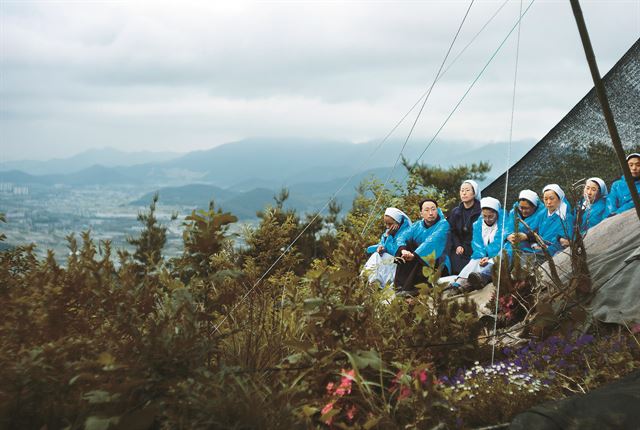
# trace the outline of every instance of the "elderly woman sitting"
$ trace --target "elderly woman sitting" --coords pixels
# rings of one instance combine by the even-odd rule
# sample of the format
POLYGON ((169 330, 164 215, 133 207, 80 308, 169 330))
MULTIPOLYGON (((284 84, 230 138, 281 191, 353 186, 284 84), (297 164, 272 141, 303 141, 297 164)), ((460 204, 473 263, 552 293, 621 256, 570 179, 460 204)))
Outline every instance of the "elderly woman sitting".
POLYGON ((510 255, 516 245, 520 251, 527 253, 534 252, 531 246, 535 241, 532 232, 538 229, 540 218, 540 214, 544 212, 545 208, 538 196, 534 191, 526 189, 519 192, 518 201, 514 203, 513 207, 509 213, 505 223, 506 248, 510 255))
MULTIPOLYGON (((547 210, 540 215, 538 233, 545 245, 551 257, 570 244, 569 240, 573 235, 573 231, 574 219, 568 201, 566 200, 564 191, 556 184, 549 184, 543 190, 543 198, 545 206, 547 210)), ((533 250, 538 253, 542 252, 541 247, 536 243, 532 245, 533 250)))
POLYGON ((607 206, 607 195, 608 191, 605 183, 601 178, 593 177, 586 181, 583 192, 583 198, 579 201, 575 211, 575 216, 576 222, 580 222, 580 230, 583 235, 591 228, 598 224, 607 217, 608 213, 607 206))
POLYGON ((364 267, 363 272, 367 277, 370 283, 378 282, 383 287, 393 282, 397 266, 394 263, 394 257, 398 249, 397 240, 400 234, 411 227, 412 223, 408 216, 402 211, 394 207, 390 207, 385 210, 383 220, 386 228, 382 235, 378 244, 372 245, 367 248, 367 252, 372 254, 364 267))
POLYGON ((473 224, 477 220, 481 213, 480 203, 481 195, 478 184, 472 180, 466 180, 461 184, 459 192, 461 203, 452 210, 448 218, 448 221, 451 227, 450 232, 450 241, 447 253, 450 259, 451 269, 451 274, 458 274, 469 261, 473 252, 471 247, 473 228, 473 224))
POLYGON ((482 215, 473 225, 473 237, 471 245, 473 250, 470 261, 460 272, 457 279, 451 285, 455 290, 462 291, 481 288, 492 280, 492 268, 495 262, 495 258, 500 254, 503 237, 502 230, 502 219, 504 215, 498 200, 491 197, 481 198, 480 206, 481 204, 482 215))

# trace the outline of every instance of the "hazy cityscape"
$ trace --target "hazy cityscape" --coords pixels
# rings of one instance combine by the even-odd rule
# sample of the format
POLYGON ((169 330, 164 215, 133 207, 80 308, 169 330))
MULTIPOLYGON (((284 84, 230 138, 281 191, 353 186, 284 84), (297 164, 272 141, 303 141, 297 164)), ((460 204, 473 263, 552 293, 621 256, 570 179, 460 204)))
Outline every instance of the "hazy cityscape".
MULTIPOLYGON (((3 182, 0 186, 0 206, 6 215, 7 223, 2 225, 2 230, 7 236, 4 246, 26 245, 32 243, 37 245, 37 255, 44 255, 47 249, 53 250, 58 261, 62 264, 69 252, 66 236, 74 233, 79 240, 81 232, 90 231, 95 242, 110 240, 114 249, 133 249, 127 242, 127 237, 136 237, 142 227, 137 218, 138 213, 148 210, 148 206, 138 206, 129 204, 151 189, 131 186, 87 186, 81 187, 65 185, 20 185, 3 182)), ((159 201, 155 215, 161 223, 167 227, 167 243, 165 247, 165 256, 170 257, 178 255, 182 250, 182 225, 185 217, 194 207, 175 205, 166 205, 159 201), (179 214, 176 220, 171 219, 173 213, 179 214)), ((241 226, 242 222, 235 226, 235 230, 239 230, 241 226)))

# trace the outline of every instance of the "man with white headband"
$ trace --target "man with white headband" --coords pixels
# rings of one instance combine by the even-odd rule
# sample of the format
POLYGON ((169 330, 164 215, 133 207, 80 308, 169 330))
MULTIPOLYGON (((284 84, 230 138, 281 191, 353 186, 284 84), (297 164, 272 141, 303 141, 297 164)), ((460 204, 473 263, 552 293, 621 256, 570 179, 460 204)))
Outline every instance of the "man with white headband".
MULTIPOLYGON (((615 215, 635 207, 631 196, 631 192, 623 175, 621 178, 613 182, 610 193, 607 198, 607 210, 609 216, 615 215)), ((626 158, 627 163, 629 167, 634 184, 640 194, 640 153, 630 153, 626 158)))
POLYGON ((607 215, 607 197, 608 191, 605 183, 601 178, 593 177, 586 181, 583 191, 583 197, 579 200, 575 210, 575 214, 576 222, 580 222, 580 229, 582 236, 591 228, 600 223, 607 215))
POLYGON ((427 282, 422 270, 424 266, 430 266, 430 256, 435 257, 435 268, 441 267, 442 273, 446 274, 450 268, 446 251, 446 247, 449 237, 450 226, 439 207, 437 201, 432 199, 424 199, 419 204, 422 220, 414 222, 411 227, 398 236, 397 244, 396 261, 398 265, 394 282, 397 294, 413 296, 419 292, 414 285, 427 282))
POLYGON ((394 207, 390 207, 385 210, 383 219, 386 229, 382 234, 378 244, 372 245, 367 248, 367 253, 372 254, 363 269, 362 274, 367 276, 369 283, 373 283, 378 282, 383 289, 387 284, 392 283, 395 276, 396 266, 394 263, 394 257, 398 249, 397 238, 406 230, 411 227, 412 223, 408 216, 402 211, 394 207))
POLYGON ((457 279, 450 286, 459 291, 467 291, 473 289, 480 289, 492 280, 492 269, 496 257, 500 254, 502 233, 502 218, 504 215, 499 201, 492 197, 486 197, 481 199, 480 203, 482 211, 482 215, 473 225, 473 234, 472 247, 473 251, 470 262, 460 271, 457 279))

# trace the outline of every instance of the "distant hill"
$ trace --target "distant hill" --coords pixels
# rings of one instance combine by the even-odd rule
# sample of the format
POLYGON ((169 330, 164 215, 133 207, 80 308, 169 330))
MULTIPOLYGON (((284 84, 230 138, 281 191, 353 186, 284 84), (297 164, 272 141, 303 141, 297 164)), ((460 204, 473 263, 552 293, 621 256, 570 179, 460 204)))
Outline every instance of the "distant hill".
POLYGON ((73 173, 65 175, 60 174, 42 175, 31 175, 17 170, 9 171, 0 171, 0 182, 7 182, 19 184, 36 184, 49 185, 60 184, 77 186, 90 185, 114 185, 129 184, 135 181, 131 178, 126 176, 113 169, 99 165, 94 165, 73 173))
POLYGON ((213 199, 215 202, 223 201, 229 198, 237 195, 237 193, 220 188, 215 186, 203 184, 191 184, 186 186, 174 187, 167 187, 145 194, 138 199, 129 203, 132 205, 138 205, 147 206, 150 202, 154 193, 159 192, 160 201, 168 204, 190 206, 203 208, 207 206, 209 201, 213 199))
MULTIPOLYGON (((166 187, 147 193, 130 203, 132 205, 147 206, 157 191, 161 204, 182 206, 189 208, 206 208, 212 198, 215 202, 216 206, 232 213, 242 219, 255 218, 256 212, 263 209, 267 205, 275 204, 274 197, 280 190, 284 186, 290 191, 289 197, 285 203, 285 208, 293 208, 302 213, 312 213, 322 208, 335 193, 335 201, 343 206, 344 211, 349 208, 356 194, 356 188, 362 180, 374 177, 383 182, 389 175, 391 168, 379 168, 370 170, 354 176, 347 183, 348 177, 335 178, 331 181, 311 182, 304 182, 268 188, 260 187, 239 191, 232 189, 224 189, 214 186, 203 184, 193 184, 177 187, 166 187)), ((391 178, 399 181, 403 179, 406 173, 403 167, 398 167, 391 178)))
POLYGON ((20 184, 47 184, 51 183, 50 176, 39 176, 33 175, 17 170, 12 170, 10 171, 0 171, 0 182, 4 182, 20 184))
POLYGON ((170 152, 152 152, 148 151, 130 152, 121 151, 111 148, 102 148, 100 149, 91 149, 70 157, 64 158, 58 158, 45 161, 28 160, 10 161, 0 163, 0 170, 4 171, 19 170, 34 175, 67 174, 77 172, 97 164, 107 167, 126 166, 131 166, 139 164, 164 162, 177 157, 182 154, 170 152))
MULTIPOLYGON (((389 140, 383 147, 377 141, 358 144, 337 141, 300 139, 261 139, 255 138, 227 144, 204 151, 195 151, 167 161, 130 165, 111 166, 100 163, 88 166, 72 173, 42 176, 32 175, 21 176, 15 171, 7 172, 5 181, 18 183, 57 183, 73 185, 127 185, 164 188, 199 183, 239 192, 246 192, 258 188, 276 190, 284 186, 291 187, 297 184, 329 182, 377 169, 389 169, 394 163, 402 146, 402 140, 389 140)), ((475 146, 467 142, 453 142, 443 141, 434 143, 419 162, 435 165, 448 166, 483 161, 490 161, 495 172, 501 172, 506 166, 506 145, 499 143, 475 146)), ((410 142, 403 151, 403 156, 414 162, 423 150, 424 142, 410 142)), ((523 155, 532 146, 533 142, 515 142, 513 159, 523 155)), ((492 178, 498 175, 490 172, 488 176, 492 178)), ((402 172, 403 168, 398 166, 397 171, 402 172)))

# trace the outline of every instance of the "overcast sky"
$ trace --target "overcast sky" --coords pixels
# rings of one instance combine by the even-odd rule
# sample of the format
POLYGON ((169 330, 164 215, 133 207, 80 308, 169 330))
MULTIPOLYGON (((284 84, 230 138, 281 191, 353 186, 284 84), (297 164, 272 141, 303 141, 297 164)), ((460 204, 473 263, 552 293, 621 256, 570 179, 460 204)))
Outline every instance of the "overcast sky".
MULTIPOLYGON (((382 138, 430 86, 470 1, 312 1, 249 2, 71 1, 1 1, 0 41, 0 133, 3 160, 66 157, 87 149, 108 146, 124 150, 183 151, 202 149, 247 137, 318 137, 359 142, 382 138)), ((540 139, 593 86, 568 0, 536 0, 522 21, 513 139, 540 139)), ((441 138, 481 143, 508 140, 517 35, 515 31, 443 130, 441 138)), ((411 140, 428 142, 518 18, 520 0, 511 0, 437 83, 411 140)), ((601 72, 605 74, 640 36, 640 0, 581 1, 601 72)), ((499 8, 504 1, 475 1, 450 56, 451 61, 499 8)), ((394 135, 405 138, 411 120, 394 135)))

